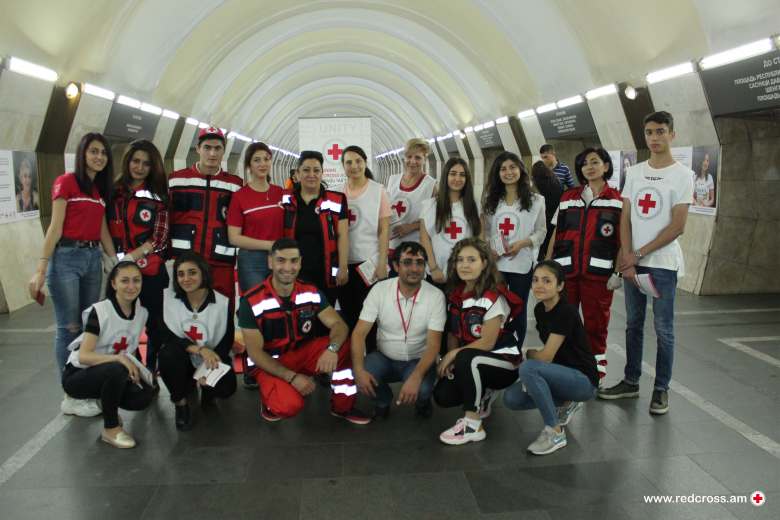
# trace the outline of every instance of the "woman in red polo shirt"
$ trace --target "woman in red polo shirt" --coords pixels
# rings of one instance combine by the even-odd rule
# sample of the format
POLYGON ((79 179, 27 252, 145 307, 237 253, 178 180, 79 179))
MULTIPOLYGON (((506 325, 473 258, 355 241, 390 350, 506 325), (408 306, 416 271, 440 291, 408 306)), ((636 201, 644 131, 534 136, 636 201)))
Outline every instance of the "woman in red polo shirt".
POLYGON ((282 237, 283 215, 281 204, 283 189, 269 182, 271 172, 272 156, 270 148, 263 142, 254 142, 248 146, 244 159, 245 170, 249 170, 249 182, 232 196, 227 218, 229 242, 239 248, 238 259, 238 271, 239 287, 242 294, 253 287, 263 282, 269 273, 267 256, 274 241, 282 237))
MULTIPOLYGON (((42 254, 35 273, 29 283, 29 293, 34 299, 39 294, 45 278, 54 307, 56 323, 55 354, 60 372, 64 368, 68 354, 67 347, 82 331, 81 313, 88 307, 98 301, 102 277, 101 253, 98 246, 102 245, 108 256, 115 259, 115 251, 105 218, 106 202, 111 192, 111 180, 114 174, 109 142, 100 133, 88 133, 81 140, 77 148, 75 172, 62 174, 54 182, 52 190, 52 209, 51 222, 45 237, 42 254)), ((94 403, 91 407, 66 397, 61 408, 66 414, 95 415, 101 411, 94 403)))

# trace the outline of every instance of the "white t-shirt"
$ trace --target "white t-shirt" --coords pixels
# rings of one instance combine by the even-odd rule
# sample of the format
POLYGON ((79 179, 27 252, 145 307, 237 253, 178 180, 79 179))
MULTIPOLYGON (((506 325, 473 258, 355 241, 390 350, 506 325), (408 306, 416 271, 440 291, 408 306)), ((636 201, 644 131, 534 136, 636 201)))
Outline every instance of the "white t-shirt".
POLYGON ((446 309, 444 293, 424 280, 416 297, 405 298, 398 290, 399 279, 396 277, 375 283, 371 289, 363 304, 359 319, 371 323, 378 322, 377 337, 378 350, 392 360, 406 361, 420 358, 425 350, 428 330, 443 332, 446 320, 446 309), (408 328, 407 338, 405 343, 403 325, 399 311, 399 304, 408 328))
POLYGON ((545 208, 545 200, 541 195, 533 193, 530 211, 520 210, 520 202, 516 201, 514 205, 507 205, 502 199, 498 204, 495 213, 488 216, 485 234, 488 242, 499 233, 504 234, 510 244, 525 239, 531 239, 532 247, 523 248, 513 257, 505 256, 499 257, 497 263, 498 271, 524 274, 530 272, 537 256, 539 247, 546 235, 545 208))
POLYGON ((455 244, 462 239, 472 237, 473 232, 465 216, 462 201, 455 202, 451 207, 451 217, 440 233, 436 231, 436 199, 429 199, 423 202, 420 214, 421 227, 425 229, 430 237, 436 264, 446 276, 447 262, 455 244))
MULTIPOLYGON (((663 229, 671 223, 673 207, 679 204, 691 204, 693 200, 693 171, 678 162, 665 168, 658 169, 652 168, 646 161, 628 168, 626 176, 626 181, 621 196, 631 204, 631 216, 632 249, 636 250, 655 239, 663 229)), ((647 255, 640 260, 639 265, 648 267, 668 269, 678 271, 678 277, 684 276, 684 259, 680 243, 676 239, 665 246, 647 255)))
POLYGON ((500 294, 495 302, 486 312, 483 318, 483 324, 489 320, 498 316, 502 316, 500 322, 502 328, 506 322, 511 310, 506 298, 500 294))
POLYGON ((713 176, 707 173, 705 180, 696 175, 694 177, 694 192, 697 205, 703 206, 705 201, 709 198, 709 192, 715 188, 713 176))

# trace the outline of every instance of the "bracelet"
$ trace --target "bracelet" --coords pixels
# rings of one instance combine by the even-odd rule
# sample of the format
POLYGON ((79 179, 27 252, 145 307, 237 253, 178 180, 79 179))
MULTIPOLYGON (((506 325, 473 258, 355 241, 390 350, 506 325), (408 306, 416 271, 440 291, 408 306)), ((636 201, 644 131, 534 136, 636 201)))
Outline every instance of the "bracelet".
POLYGON ((292 377, 288 380, 288 384, 292 384, 296 377, 297 377, 298 373, 294 373, 292 377))
POLYGON ((42 260, 44 260, 48 262, 50 259, 50 257, 41 257, 40 256, 39 261, 42 260))

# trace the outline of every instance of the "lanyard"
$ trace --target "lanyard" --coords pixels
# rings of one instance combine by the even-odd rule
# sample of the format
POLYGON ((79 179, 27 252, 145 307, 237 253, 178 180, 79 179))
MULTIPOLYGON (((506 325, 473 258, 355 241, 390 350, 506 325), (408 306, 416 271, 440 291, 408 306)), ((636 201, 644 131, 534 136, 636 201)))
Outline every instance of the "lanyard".
POLYGON ((402 310, 400 304, 400 288, 397 284, 396 292, 396 296, 397 306, 402 323, 402 327, 404 332, 404 342, 407 343, 407 337, 409 328, 411 323, 413 311, 420 288, 417 289, 414 294, 408 322, 406 321, 402 310))

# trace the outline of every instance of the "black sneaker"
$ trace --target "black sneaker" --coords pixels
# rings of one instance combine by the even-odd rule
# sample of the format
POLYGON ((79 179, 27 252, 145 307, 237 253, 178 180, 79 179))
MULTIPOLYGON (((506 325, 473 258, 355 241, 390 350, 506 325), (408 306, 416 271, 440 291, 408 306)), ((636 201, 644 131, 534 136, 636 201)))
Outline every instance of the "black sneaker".
POLYGON ((258 389, 258 384, 255 378, 250 374, 248 370, 243 371, 243 384, 244 388, 249 389, 258 389))
POLYGON ((189 431, 192 427, 192 417, 190 408, 188 403, 183 405, 175 405, 175 421, 176 429, 180 431, 189 431))
POLYGON ((375 419, 387 419, 389 415, 390 410, 390 406, 375 406, 373 417, 375 419))
POLYGON ((433 412, 433 407, 432 403, 430 399, 422 402, 418 402, 415 406, 415 416, 426 419, 431 417, 433 412))
POLYGON ((668 412, 669 408, 668 392, 663 390, 653 390, 649 411, 651 414, 658 415, 666 414, 668 412))
POLYGON ((626 398, 637 398, 639 395, 639 384, 630 384, 622 380, 620 383, 608 388, 600 388, 598 391, 598 397, 602 399, 611 400, 626 398))

